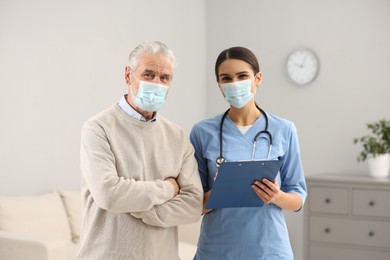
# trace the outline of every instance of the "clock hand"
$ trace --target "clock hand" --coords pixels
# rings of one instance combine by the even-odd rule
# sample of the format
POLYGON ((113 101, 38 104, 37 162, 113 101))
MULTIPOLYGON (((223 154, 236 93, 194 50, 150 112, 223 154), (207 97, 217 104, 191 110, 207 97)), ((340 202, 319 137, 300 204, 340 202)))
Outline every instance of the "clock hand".
POLYGON ((303 58, 300 66, 301 68, 304 67, 304 64, 307 57, 306 53, 303 58))

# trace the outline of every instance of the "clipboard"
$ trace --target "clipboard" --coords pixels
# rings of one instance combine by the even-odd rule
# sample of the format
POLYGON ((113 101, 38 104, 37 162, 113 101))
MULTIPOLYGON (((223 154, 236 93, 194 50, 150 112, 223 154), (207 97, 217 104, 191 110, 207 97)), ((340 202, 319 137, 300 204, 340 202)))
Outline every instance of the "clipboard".
POLYGON ((242 207, 260 207, 264 205, 264 203, 253 190, 251 186, 255 180, 261 180, 265 178, 271 181, 274 181, 278 173, 282 163, 282 160, 253 160, 249 161, 226 162, 221 164, 208 201, 206 205, 206 209, 242 207))

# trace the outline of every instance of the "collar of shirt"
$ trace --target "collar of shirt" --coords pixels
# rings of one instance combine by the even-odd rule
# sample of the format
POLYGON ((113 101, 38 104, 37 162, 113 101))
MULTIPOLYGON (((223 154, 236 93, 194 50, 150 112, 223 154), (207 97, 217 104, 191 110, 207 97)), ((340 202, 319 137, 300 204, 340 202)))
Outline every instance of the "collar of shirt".
POLYGON ((157 113, 155 111, 153 114, 153 118, 149 120, 147 120, 131 106, 130 105, 127 101, 126 96, 127 98, 127 95, 123 95, 120 100, 118 104, 129 116, 140 121, 147 122, 155 122, 157 113))

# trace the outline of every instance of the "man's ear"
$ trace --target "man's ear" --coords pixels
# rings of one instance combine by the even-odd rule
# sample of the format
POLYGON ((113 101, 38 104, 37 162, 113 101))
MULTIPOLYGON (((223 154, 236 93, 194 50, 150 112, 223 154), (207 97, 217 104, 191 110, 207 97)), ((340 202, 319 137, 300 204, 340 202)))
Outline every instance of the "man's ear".
POLYGON ((125 80, 127 85, 130 85, 131 83, 131 70, 129 66, 126 66, 125 69, 125 80))

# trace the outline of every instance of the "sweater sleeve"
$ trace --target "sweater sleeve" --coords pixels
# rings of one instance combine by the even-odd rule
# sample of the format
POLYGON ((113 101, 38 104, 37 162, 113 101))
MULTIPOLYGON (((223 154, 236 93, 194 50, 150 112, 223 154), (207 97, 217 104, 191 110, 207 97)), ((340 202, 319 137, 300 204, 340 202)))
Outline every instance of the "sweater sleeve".
POLYGON ((167 181, 158 180, 152 181, 138 181, 118 176, 116 168, 116 162, 115 157, 110 147, 110 143, 104 131, 100 126, 86 127, 84 126, 81 132, 80 165, 84 183, 83 183, 90 192, 94 200, 99 207, 106 210, 114 212, 131 212, 146 211, 157 205, 163 204, 173 197, 173 186, 167 181))
POLYGON ((142 219, 143 222, 150 225, 162 227, 168 227, 192 223, 196 222, 201 216, 201 213, 203 197, 203 191, 198 172, 197 164, 194 155, 194 149, 187 139, 186 145, 187 149, 184 156, 180 173, 178 174, 177 181, 180 186, 180 193, 172 199, 163 204, 158 205, 147 211, 141 212, 135 212, 131 213, 134 217, 142 219))

